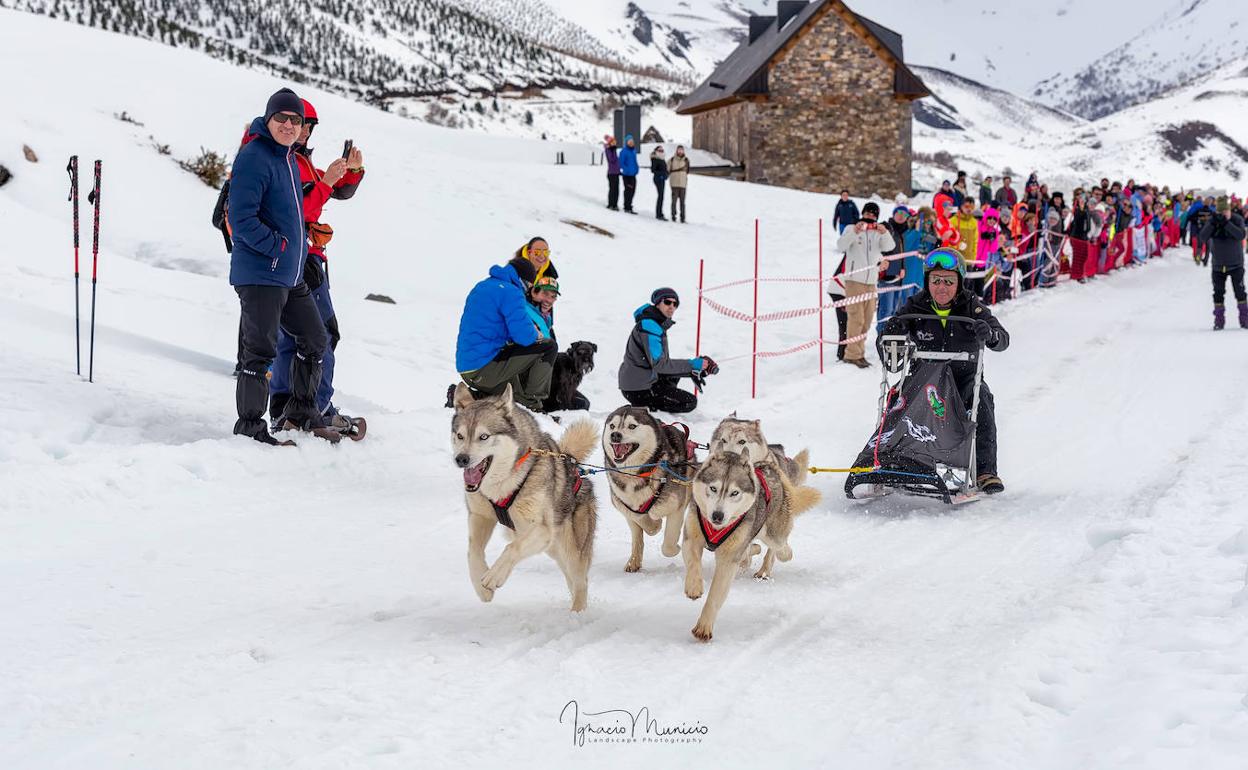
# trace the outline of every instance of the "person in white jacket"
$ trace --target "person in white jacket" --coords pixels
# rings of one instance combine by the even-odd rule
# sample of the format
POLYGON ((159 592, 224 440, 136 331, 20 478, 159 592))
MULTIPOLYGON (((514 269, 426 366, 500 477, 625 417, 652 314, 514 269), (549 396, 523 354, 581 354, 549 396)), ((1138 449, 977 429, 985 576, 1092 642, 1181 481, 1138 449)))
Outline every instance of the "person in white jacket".
POLYGON ((878 223, 879 207, 872 201, 863 206, 860 221, 845 231, 838 240, 837 248, 846 254, 844 283, 846 299, 867 295, 871 298, 848 304, 847 309, 846 339, 855 340, 846 345, 844 361, 866 369, 871 365, 865 359, 865 338, 876 316, 876 292, 879 270, 884 253, 894 249, 895 242, 887 227, 878 223))

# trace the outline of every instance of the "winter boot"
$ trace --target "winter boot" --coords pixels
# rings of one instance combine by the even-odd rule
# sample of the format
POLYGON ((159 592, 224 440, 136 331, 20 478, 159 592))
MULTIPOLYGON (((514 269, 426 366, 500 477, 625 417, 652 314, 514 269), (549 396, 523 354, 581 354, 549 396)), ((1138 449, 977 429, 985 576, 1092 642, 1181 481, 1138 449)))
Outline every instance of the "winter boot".
POLYGON ((1213 315, 1214 313, 1214 330, 1222 330, 1225 326, 1225 309, 1223 305, 1217 304, 1214 308, 1213 315))
POLYGON ((1248 302, 1238 302, 1238 309, 1239 323, 1242 328, 1248 329, 1248 302))
POLYGON ((977 485, 981 491, 989 495, 994 495, 1004 491, 1004 485, 1000 478, 992 473, 980 473, 977 479, 977 485))
POLYGON ((367 432, 367 421, 363 418, 349 416, 341 413, 331 404, 325 416, 327 426, 337 431, 347 438, 356 441, 362 440, 367 432))

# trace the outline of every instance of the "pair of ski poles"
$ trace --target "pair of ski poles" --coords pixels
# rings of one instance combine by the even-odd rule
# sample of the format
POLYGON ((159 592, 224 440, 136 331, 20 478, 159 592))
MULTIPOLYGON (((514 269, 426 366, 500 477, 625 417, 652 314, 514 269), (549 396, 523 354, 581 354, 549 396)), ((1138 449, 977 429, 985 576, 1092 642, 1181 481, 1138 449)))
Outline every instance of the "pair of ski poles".
MULTIPOLYGON (((79 285, 80 270, 79 263, 79 210, 78 187, 78 155, 70 156, 67 169, 70 179, 70 187, 69 200, 72 204, 74 261, 76 356, 76 373, 81 376, 81 347, 79 285)), ((94 342, 98 270, 100 208, 101 172, 102 162, 97 159, 94 163, 94 187, 88 195, 88 201, 94 207, 93 230, 93 242, 92 287, 89 350, 89 383, 93 381, 94 342)))

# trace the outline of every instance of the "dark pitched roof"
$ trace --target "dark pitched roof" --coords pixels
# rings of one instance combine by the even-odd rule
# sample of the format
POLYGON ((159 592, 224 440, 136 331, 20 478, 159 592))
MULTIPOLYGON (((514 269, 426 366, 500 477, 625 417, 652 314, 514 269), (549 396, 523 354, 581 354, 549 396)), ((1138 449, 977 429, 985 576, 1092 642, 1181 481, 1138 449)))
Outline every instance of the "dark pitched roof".
MULTIPOLYGON (((678 114, 692 114, 725 105, 746 96, 768 93, 767 66, 777 53, 804 28, 826 4, 842 0, 812 0, 783 27, 779 28, 774 18, 764 31, 752 41, 747 37, 715 70, 711 75, 683 100, 677 109, 678 114)), ((919 78, 905 65, 902 36, 894 31, 857 14, 849 11, 878 40, 896 61, 894 84, 894 92, 901 96, 920 98, 930 94, 919 78)))

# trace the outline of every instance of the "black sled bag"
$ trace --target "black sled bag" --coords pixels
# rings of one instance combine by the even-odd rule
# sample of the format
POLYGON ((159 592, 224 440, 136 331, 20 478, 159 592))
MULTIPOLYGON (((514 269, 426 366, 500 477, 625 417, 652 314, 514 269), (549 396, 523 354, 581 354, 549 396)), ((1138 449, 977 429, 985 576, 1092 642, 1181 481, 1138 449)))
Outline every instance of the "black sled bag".
POLYGON ((912 361, 912 371, 902 384, 900 394, 895 389, 887 400, 885 419, 854 462, 856 467, 875 467, 878 447, 878 464, 881 469, 935 474, 937 464, 955 468, 965 468, 969 465, 973 426, 948 362, 920 360, 912 361))

